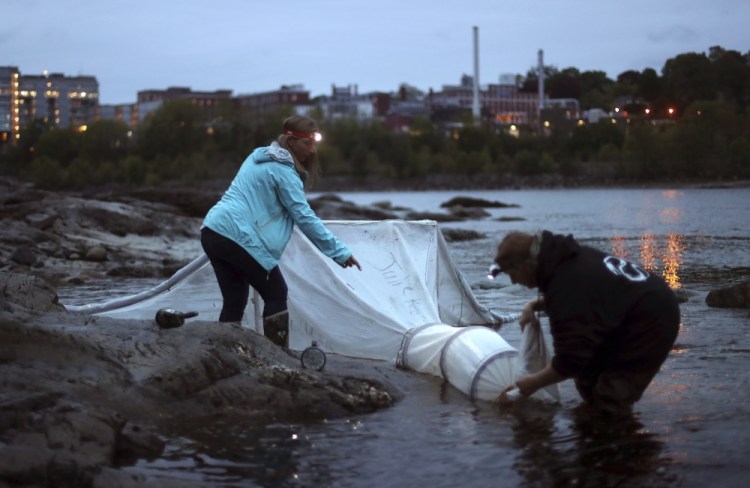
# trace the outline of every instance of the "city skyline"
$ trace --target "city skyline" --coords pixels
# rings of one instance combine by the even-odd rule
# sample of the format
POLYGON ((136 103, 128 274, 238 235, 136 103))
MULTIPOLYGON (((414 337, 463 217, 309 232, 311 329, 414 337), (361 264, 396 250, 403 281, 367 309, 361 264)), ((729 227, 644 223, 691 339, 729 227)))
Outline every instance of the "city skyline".
POLYGON ((312 97, 331 93, 331 86, 357 85, 361 93, 376 91, 393 92, 404 82, 426 91, 459 82, 462 74, 473 74, 473 26, 479 28, 480 84, 496 83, 502 74, 524 74, 535 65, 539 48, 545 52, 545 65, 604 71, 612 79, 625 70, 652 68, 659 72, 668 58, 687 52, 706 52, 715 45, 745 53, 750 49, 750 38, 744 25, 750 16, 750 5, 727 0, 663 0, 659 2, 634 1, 624 4, 585 0, 571 0, 563 5, 551 0, 542 0, 530 5, 494 0, 470 0, 459 5, 444 5, 422 0, 400 3, 389 0, 353 7, 351 2, 320 1, 313 5, 295 0, 288 1, 284 10, 269 1, 218 0, 210 4, 188 0, 176 7, 135 0, 125 9, 109 3, 78 0, 64 3, 47 0, 9 0, 2 10, 9 15, 0 30, 0 65, 18 66, 23 74, 62 73, 68 76, 91 75, 99 80, 101 104, 135 103, 137 91, 185 85, 197 91, 232 90, 234 95, 277 90, 281 85, 302 84, 312 97))

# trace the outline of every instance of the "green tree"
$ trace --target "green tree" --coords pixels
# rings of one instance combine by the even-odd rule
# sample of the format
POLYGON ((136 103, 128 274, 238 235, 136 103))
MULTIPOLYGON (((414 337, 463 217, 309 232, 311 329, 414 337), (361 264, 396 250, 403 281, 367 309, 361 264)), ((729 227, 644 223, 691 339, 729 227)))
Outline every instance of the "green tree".
POLYGON ((108 160, 113 161, 117 161, 128 154, 130 139, 130 130, 127 124, 120 121, 100 120, 92 123, 82 135, 81 140, 81 156, 94 162, 99 162, 108 160))
POLYGON ((629 136, 626 140, 623 149, 623 158, 620 164, 618 172, 621 177, 634 180, 651 180, 665 176, 663 146, 659 139, 659 133, 649 125, 641 124, 631 128, 629 136))
POLYGON ((545 83, 545 90, 549 95, 550 98, 565 98, 580 99, 582 93, 581 76, 577 68, 570 67, 558 72, 552 74, 545 83))
POLYGON ((593 108, 603 108, 608 110, 612 109, 615 103, 615 92, 616 84, 612 80, 608 78, 605 72, 601 71, 585 71, 579 75, 580 95, 580 104, 582 110, 593 108))
POLYGON ((746 113, 748 102, 750 98, 750 54, 744 56, 737 51, 731 50, 725 50, 717 45, 709 49, 709 58, 713 65, 718 90, 724 100, 735 105, 739 113, 746 113))
POLYGON ((145 123, 138 134, 138 144, 139 154, 146 159, 152 159, 159 155, 163 155, 172 158, 201 150, 208 140, 207 119, 205 111, 187 100, 177 100, 166 102, 146 119, 145 123))
POLYGON ((34 147, 34 159, 44 157, 57 160, 63 168, 68 166, 73 160, 79 156, 81 143, 81 134, 72 128, 56 128, 45 132, 40 135, 34 147))
POLYGON ((665 93, 669 93, 674 97, 673 101, 680 112, 687 108, 692 102, 703 100, 714 100, 716 95, 716 81, 711 62, 705 54, 699 53, 685 53, 668 60, 663 67, 662 74, 665 93))
POLYGON ((52 126, 40 119, 34 119, 31 123, 24 127, 16 144, 9 147, 6 156, 7 159, 6 174, 16 175, 33 160, 36 155, 36 145, 40 137, 45 133, 51 130, 52 126))
POLYGON ((24 180, 32 182, 42 188, 53 190, 61 189, 65 186, 66 182, 65 180, 67 173, 58 160, 45 156, 41 156, 35 158, 29 165, 23 168, 20 175, 24 180))
POLYGON ((657 72, 651 68, 646 68, 641 73, 641 75, 638 81, 638 91, 640 95, 648 105, 655 106, 660 104, 662 96, 662 81, 657 72))
POLYGON ((741 136, 733 140, 729 148, 729 162, 730 176, 743 178, 750 177, 750 140, 745 136, 741 136))

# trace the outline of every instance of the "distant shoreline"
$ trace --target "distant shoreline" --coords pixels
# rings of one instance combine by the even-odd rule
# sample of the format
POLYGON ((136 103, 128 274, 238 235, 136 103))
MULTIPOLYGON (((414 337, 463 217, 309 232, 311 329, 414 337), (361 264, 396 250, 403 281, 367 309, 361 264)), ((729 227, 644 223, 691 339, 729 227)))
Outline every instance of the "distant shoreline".
POLYGON ((589 177, 572 177, 568 178, 557 175, 524 176, 490 175, 467 176, 463 175, 434 175, 423 178, 391 178, 369 177, 365 180, 344 176, 327 176, 323 175, 316 185, 307 191, 315 193, 340 192, 392 192, 401 191, 520 190, 545 189, 571 189, 638 188, 750 188, 750 180, 699 180, 653 181, 643 182, 614 180, 589 177))

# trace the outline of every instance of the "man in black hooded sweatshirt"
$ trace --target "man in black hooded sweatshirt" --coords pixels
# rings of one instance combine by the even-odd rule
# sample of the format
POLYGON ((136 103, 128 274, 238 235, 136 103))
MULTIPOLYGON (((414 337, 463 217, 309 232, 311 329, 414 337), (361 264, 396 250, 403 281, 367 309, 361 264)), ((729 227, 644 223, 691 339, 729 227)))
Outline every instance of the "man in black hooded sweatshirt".
POLYGON ((613 413, 628 413, 657 373, 672 347, 679 331, 680 314, 676 297, 664 280, 633 263, 576 242, 572 236, 556 235, 546 230, 536 234, 517 232, 509 233, 499 245, 493 273, 507 272, 512 282, 540 290, 541 296, 525 306, 520 319, 521 327, 538 320, 534 312, 544 310, 549 317, 554 349, 554 355, 550 365, 541 371, 520 378, 515 385, 523 395, 530 395, 540 388, 573 377, 577 389, 584 401, 601 411, 613 413))

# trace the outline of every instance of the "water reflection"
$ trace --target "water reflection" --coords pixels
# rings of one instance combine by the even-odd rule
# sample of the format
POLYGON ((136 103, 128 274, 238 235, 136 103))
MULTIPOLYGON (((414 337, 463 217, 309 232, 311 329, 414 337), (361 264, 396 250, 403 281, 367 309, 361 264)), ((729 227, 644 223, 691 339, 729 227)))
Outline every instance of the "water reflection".
POLYGON ((313 485, 330 486, 332 479, 325 465, 318 466, 303 477, 297 452, 302 448, 315 448, 315 439, 304 433, 304 429, 290 424, 273 424, 266 426, 259 426, 240 415, 217 418, 184 420, 167 429, 173 436, 162 457, 154 460, 141 460, 126 470, 151 477, 158 477, 167 474, 171 477, 212 486, 243 486, 251 479, 263 486, 308 486, 313 485))
MULTIPOLYGON (((681 288, 680 270, 683 264, 683 258, 686 250, 685 235, 670 233, 665 236, 663 242, 655 235, 651 233, 645 233, 640 236, 638 243, 638 249, 632 253, 638 256, 635 260, 648 271, 660 274, 672 289, 677 289, 681 288)), ((610 238, 612 253, 616 256, 628 259, 632 257, 627 245, 627 238, 622 235, 616 235, 610 238)))
POLYGON ((669 485, 673 479, 667 471, 670 461, 662 456, 663 444, 655 435, 647 431, 634 415, 620 417, 602 416, 583 406, 564 411, 551 408, 532 408, 515 409, 512 414, 514 441, 520 453, 514 467, 524 478, 526 486, 643 486, 646 481, 649 486, 669 485))
POLYGON ((683 257, 685 249, 683 242, 685 236, 674 234, 668 234, 667 251, 663 254, 662 259, 665 265, 663 273, 664 278, 673 289, 677 289, 681 287, 680 279, 678 271, 683 263, 683 257))

